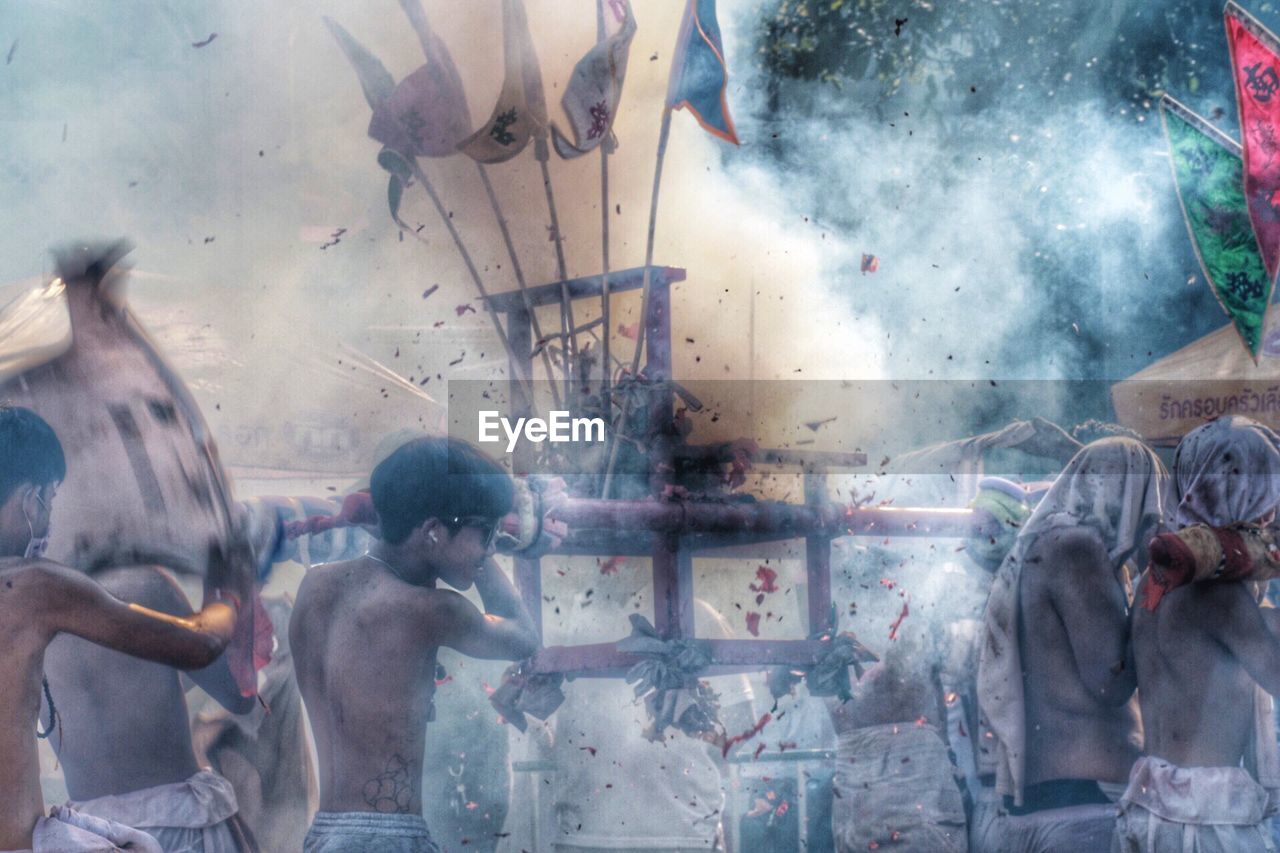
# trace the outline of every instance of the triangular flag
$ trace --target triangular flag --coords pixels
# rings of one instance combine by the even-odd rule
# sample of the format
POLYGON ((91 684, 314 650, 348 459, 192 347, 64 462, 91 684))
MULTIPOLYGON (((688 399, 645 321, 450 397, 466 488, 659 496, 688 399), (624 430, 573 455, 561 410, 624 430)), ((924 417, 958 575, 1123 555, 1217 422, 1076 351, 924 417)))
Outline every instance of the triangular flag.
POLYGON ((374 55, 358 42, 340 25, 328 17, 323 17, 325 23, 356 72, 366 100, 371 108, 375 109, 390 97, 395 87, 394 78, 374 55))
POLYGON ((459 150, 481 163, 497 163, 506 161, 519 154, 532 138, 546 136, 547 116, 540 71, 534 50, 523 3, 519 0, 503 0, 505 79, 497 103, 489 120, 476 132, 458 146, 459 150))
POLYGON ((458 142, 471 132, 471 120, 461 79, 446 46, 430 28, 420 6, 413 0, 404 0, 402 4, 420 40, 427 62, 399 83, 389 97, 375 107, 368 131, 369 136, 405 156, 442 157, 456 153, 458 142))
POLYGON ((1234 324, 1246 348, 1256 360, 1261 342, 1266 311, 1272 288, 1251 228, 1243 187, 1244 168, 1240 156, 1240 147, 1203 119, 1166 95, 1159 106, 1170 149, 1172 166, 1179 199, 1195 252, 1215 297, 1234 324))
POLYGON ((1244 189, 1253 228, 1269 279, 1274 280, 1280 263, 1280 40, 1234 2, 1227 2, 1224 14, 1238 105, 1244 156, 1244 189))
POLYGON ((728 108, 726 94, 728 75, 714 0, 689 0, 678 39, 670 75, 667 104, 672 109, 688 108, 705 130, 733 144, 739 143, 728 108))
POLYGON ((636 23, 628 0, 597 0, 599 13, 605 23, 604 36, 576 65, 561 101, 574 137, 573 143, 556 127, 552 126, 553 143, 558 154, 566 160, 592 151, 609 137, 620 99, 632 40, 636 30, 636 23))

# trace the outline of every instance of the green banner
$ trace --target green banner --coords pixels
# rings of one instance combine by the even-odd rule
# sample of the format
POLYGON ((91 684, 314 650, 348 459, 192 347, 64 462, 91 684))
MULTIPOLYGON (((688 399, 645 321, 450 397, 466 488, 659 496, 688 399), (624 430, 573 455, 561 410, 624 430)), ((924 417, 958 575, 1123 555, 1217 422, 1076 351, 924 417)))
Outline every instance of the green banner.
POLYGON ((1232 320, 1244 344, 1256 362, 1261 343, 1266 310, 1273 285, 1266 273, 1246 206, 1240 146, 1177 101, 1165 96, 1161 102, 1161 116, 1169 144, 1175 182, 1184 217, 1201 267, 1220 305, 1232 320))

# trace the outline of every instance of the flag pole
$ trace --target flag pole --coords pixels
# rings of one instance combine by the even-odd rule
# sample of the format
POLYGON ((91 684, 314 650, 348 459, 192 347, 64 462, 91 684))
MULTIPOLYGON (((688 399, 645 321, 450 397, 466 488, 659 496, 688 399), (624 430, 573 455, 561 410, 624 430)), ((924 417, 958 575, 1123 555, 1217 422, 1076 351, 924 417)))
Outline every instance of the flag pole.
POLYGON ((561 330, 564 337, 562 342, 565 361, 565 401, 572 400, 573 369, 577 356, 576 337, 573 331, 576 327, 567 280, 567 269, 549 168, 550 151, 544 127, 543 133, 534 139, 534 152, 539 164, 551 222, 552 235, 554 239, 558 275, 561 285, 561 330))
MULTIPOLYGON (((493 307, 489 304, 487 291, 474 262, 448 212, 428 177, 414 158, 409 158, 408 163, 413 173, 431 200, 454 242, 480 295, 485 302, 485 306, 494 326, 495 331, 509 357, 513 370, 523 374, 525 362, 524 358, 517 357, 493 307)), ((536 405, 529 376, 524 375, 512 377, 525 396, 531 411, 536 411, 536 405)))
MULTIPOLYGON (((641 298, 641 311, 636 345, 630 368, 630 375, 633 380, 638 376, 639 365, 647 335, 647 325, 651 287, 651 271, 654 252, 658 204, 664 160, 668 142, 673 110, 669 102, 664 106, 657 150, 649 216, 641 298)), ((615 439, 610 448, 603 486, 603 498, 608 496, 617 459, 619 442, 615 439)), ((628 417, 630 396, 624 399, 619 431, 624 429, 628 417)))
POLYGON ((603 355, 602 360, 602 396, 606 411, 608 411, 610 388, 611 331, 610 292, 609 185, 608 154, 603 143, 600 150, 601 194, 602 256, 601 296, 602 338, 603 355))
MULTIPOLYGON (((610 412, 611 343, 610 316, 610 266, 608 153, 612 130, 600 144, 602 255, 601 295, 602 341, 602 376, 601 397, 605 413, 610 412)), ((605 37, 604 0, 597 0, 597 43, 603 41, 605 37)))
MULTIPOLYGON (((528 296, 527 284, 509 229, 508 224, 484 164, 476 162, 477 169, 496 219, 510 259, 525 308, 529 315, 535 336, 535 346, 544 343, 545 339, 536 315, 535 309, 528 296)), ((555 381, 554 372, 546 346, 542 345, 541 356, 547 373, 554 406, 558 409, 562 407, 555 381)))
MULTIPOLYGON (((487 302, 487 292, 473 261, 449 215, 425 173, 414 158, 408 158, 410 167, 432 201, 448 230, 480 294, 486 301, 486 307, 513 369, 524 373, 524 364, 529 363, 528 375, 512 377, 526 397, 531 411, 536 411, 536 404, 532 391, 532 363, 527 354, 516 354, 492 307, 487 302)), ((399 4, 417 36, 427 63, 442 63, 457 76, 446 51, 440 43, 443 56, 436 54, 432 34, 420 0, 399 0, 399 4)), ((521 271, 502 215, 484 169, 481 165, 480 172, 508 247, 534 331, 541 338, 536 316, 529 303, 521 271)), ((459 93, 463 114, 466 116, 465 97, 459 93)), ((405 230, 397 214, 392 213, 399 225, 405 230)), ((551 364, 547 358, 546 364, 550 379, 551 364)), ((409 231, 417 238, 416 231, 409 231)))
POLYGON ((637 338, 637 345, 631 362, 631 374, 637 375, 647 335, 647 319, 651 288, 651 273, 655 244, 657 214, 662 173, 671 125, 672 109, 668 104, 664 109, 660 131, 657 153, 649 216, 643 278, 640 324, 641 331, 637 338))

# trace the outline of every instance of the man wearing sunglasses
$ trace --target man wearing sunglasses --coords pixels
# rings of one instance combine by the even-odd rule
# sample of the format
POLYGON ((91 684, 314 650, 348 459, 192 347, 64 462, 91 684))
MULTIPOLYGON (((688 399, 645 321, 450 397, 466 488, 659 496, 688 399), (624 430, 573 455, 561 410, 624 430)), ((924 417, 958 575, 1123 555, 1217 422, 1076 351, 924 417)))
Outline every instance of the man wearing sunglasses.
POLYGON ((421 781, 426 724, 433 718, 437 649, 445 645, 465 655, 486 659, 517 660, 531 655, 538 647, 538 634, 514 587, 491 558, 498 521, 512 509, 512 480, 501 468, 466 442, 445 438, 417 438, 401 446, 376 467, 369 482, 380 534, 360 558, 312 568, 300 586, 289 629, 298 681, 315 736, 320 776, 320 807, 304 845, 308 853, 374 849, 388 853, 434 853, 437 849, 422 818, 421 781), (474 586, 484 606, 484 614, 457 591, 474 586))

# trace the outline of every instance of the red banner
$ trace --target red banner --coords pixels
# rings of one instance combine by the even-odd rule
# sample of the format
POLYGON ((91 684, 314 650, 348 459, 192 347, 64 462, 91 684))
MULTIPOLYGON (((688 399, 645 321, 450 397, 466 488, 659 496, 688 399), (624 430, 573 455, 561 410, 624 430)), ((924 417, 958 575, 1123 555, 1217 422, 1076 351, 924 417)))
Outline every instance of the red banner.
POLYGON ((1232 62, 1240 120, 1244 165, 1244 188, 1254 233, 1269 279, 1274 281, 1280 261, 1280 40, 1234 2, 1228 2, 1223 12, 1232 62))

